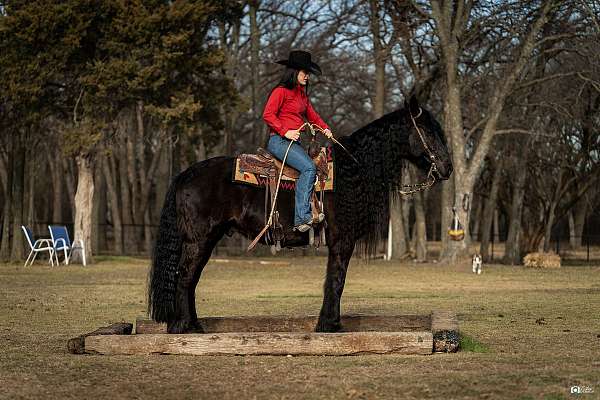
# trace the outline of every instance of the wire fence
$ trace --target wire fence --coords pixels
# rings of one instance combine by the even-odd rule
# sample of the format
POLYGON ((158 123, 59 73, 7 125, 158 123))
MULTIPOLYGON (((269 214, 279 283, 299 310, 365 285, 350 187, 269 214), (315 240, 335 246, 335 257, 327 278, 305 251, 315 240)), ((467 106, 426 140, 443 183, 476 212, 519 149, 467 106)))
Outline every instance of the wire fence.
MULTIPOLYGON (((563 260, 592 262, 600 262, 600 235, 583 235, 579 236, 565 237, 556 236, 550 242, 549 250, 561 256, 563 260)), ((489 245, 489 255, 491 261, 499 261, 504 257, 506 244, 501 235, 491 235, 489 245)), ((479 243, 476 236, 473 241, 479 249, 479 243)))
MULTIPOLYGON (((119 235, 112 224, 98 224, 93 231, 92 244, 95 254, 101 255, 120 256, 120 255, 149 257, 158 231, 158 225, 152 224, 122 224, 119 235), (116 246, 118 236, 122 241, 121 246, 116 246)), ((600 263, 600 235, 583 235, 574 237, 554 237, 550 244, 550 249, 560 255, 563 260, 570 262, 600 263)), ((215 249, 212 255, 223 256, 268 256, 272 253, 267 246, 258 246, 251 254, 246 251, 247 247, 251 240, 240 235, 234 235, 230 237, 226 235, 215 249)), ((49 238, 48 225, 65 225, 73 238, 73 222, 34 221, 30 226, 36 238, 49 238)), ((506 239, 501 235, 491 235, 488 250, 490 261, 501 261, 504 256, 506 239)), ((311 247, 284 250, 277 254, 290 256, 327 255, 327 248, 316 249, 311 247)), ((428 254, 431 258, 438 256, 441 249, 441 241, 428 241, 428 254)), ((479 252, 480 246, 478 239, 475 235, 471 242, 472 253, 479 252)), ((382 255, 385 251, 385 241, 382 241, 382 255)))

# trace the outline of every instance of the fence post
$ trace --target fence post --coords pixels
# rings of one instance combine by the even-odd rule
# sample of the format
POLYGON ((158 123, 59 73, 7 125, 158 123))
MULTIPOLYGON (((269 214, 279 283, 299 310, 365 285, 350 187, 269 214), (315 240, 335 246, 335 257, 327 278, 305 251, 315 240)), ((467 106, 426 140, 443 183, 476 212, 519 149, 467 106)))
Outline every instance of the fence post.
POLYGON ((560 236, 557 236, 556 247, 556 254, 559 255, 560 245, 560 236))
POLYGON ((490 235, 492 236, 491 245, 491 261, 495 260, 494 259, 494 242, 495 234, 490 235))

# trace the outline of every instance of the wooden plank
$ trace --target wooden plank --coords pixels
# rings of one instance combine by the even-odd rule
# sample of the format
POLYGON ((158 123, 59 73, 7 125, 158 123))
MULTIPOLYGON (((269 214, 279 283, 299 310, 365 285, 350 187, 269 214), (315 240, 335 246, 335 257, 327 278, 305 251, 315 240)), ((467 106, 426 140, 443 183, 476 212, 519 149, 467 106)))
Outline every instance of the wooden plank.
MULTIPOLYGON (((251 316, 247 317, 214 317, 200 318, 198 321, 206 333, 247 332, 313 332, 316 325, 318 317, 314 316, 297 317, 281 316, 251 316)), ((366 332, 370 331, 387 332, 412 331, 422 331, 431 329, 431 317, 427 315, 400 315, 384 316, 362 315, 345 315, 340 318, 345 332, 366 332)), ((147 319, 137 318, 135 334, 149 334, 166 333, 166 324, 160 324, 147 319)))
POLYGON ((272 332, 250 333, 186 334, 187 335, 162 334, 91 336, 85 337, 85 349, 87 353, 111 355, 158 354, 217 355, 339 355, 380 354, 431 354, 433 343, 432 332, 421 331, 422 332, 367 332, 332 333, 276 333, 272 332))
POLYGON ((127 323, 116 323, 105 327, 102 327, 94 331, 80 336, 75 338, 69 339, 67 345, 68 351, 73 354, 85 354, 85 338, 89 336, 110 335, 130 335, 132 331, 133 324, 127 323))
POLYGON ((433 336, 433 352, 458 352, 460 339, 458 319, 454 312, 446 311, 434 311, 431 315, 431 329, 433 336))

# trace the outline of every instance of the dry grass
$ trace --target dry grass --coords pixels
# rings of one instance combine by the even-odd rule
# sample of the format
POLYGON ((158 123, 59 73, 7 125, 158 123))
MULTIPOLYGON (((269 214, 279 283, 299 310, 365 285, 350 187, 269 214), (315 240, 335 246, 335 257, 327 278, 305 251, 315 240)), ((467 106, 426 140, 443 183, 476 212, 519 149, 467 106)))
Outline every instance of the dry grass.
MULTIPOLYGON (((353 262, 349 271, 343 304, 343 311, 378 314, 425 313, 438 308, 458 311, 466 346, 473 351, 427 356, 286 357, 76 356, 66 353, 66 339, 116 321, 131 321, 145 312, 145 285, 147 260, 110 259, 91 267, 70 266, 53 269, 39 264, 25 270, 20 266, 0 264, 0 339, 3 346, 0 361, 0 398, 86 398, 273 399, 369 399, 374 398, 443 399, 568 399, 570 385, 591 386, 596 393, 579 396, 589 400, 600 394, 600 266, 540 270, 485 264, 482 276, 472 275, 469 263, 447 267, 433 264, 397 264, 378 261, 369 263, 353 262)), ((258 260, 223 263, 210 262, 198 291, 198 310, 205 315, 316 314, 320 308, 324 258, 289 258, 290 265, 259 265, 258 260)))
POLYGON ((559 268, 561 267, 561 260, 560 256, 555 253, 551 252, 546 253, 542 252, 537 252, 533 253, 530 253, 525 256, 523 260, 523 266, 531 268, 540 268, 544 269, 559 268))

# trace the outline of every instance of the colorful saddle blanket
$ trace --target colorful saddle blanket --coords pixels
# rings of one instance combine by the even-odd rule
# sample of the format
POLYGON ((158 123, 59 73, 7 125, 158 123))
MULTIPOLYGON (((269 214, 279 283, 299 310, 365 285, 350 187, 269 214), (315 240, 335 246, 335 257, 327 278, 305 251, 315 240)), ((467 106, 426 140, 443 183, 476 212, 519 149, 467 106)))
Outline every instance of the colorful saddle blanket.
MULTIPOLYGON (((241 154, 235 158, 235 164, 233 181, 260 187, 265 187, 269 179, 278 178, 282 163, 266 150, 259 148, 256 154, 241 154)), ((315 185, 315 192, 334 190, 334 165, 330 147, 321 147, 320 151, 313 159, 317 168, 317 179, 315 185)), ((299 175, 298 171, 286 164, 283 169, 283 173, 280 185, 280 189, 287 190, 295 190, 295 182, 299 175)))

